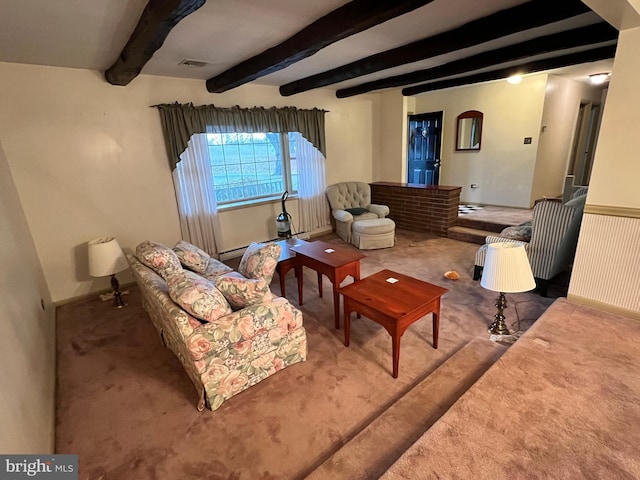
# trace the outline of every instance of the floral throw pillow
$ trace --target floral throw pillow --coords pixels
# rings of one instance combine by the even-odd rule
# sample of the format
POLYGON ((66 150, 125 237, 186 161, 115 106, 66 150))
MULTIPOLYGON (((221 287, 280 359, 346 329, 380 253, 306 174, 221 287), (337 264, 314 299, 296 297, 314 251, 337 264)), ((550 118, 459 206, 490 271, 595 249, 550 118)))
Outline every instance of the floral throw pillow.
POLYGON ((161 244, 147 240, 139 244, 136 248, 136 256, 142 263, 156 272, 166 280, 174 274, 183 270, 181 263, 175 252, 171 249, 161 244))
POLYGON ((173 248, 183 266, 198 273, 206 273, 210 258, 209 254, 191 243, 181 240, 173 248))
POLYGON ((215 279, 215 284, 218 289, 224 296, 234 310, 241 309, 253 305, 270 301, 273 297, 268 284, 264 279, 249 279, 236 272, 232 272, 221 276, 215 279))
POLYGON ((232 312, 230 305, 220 291, 216 288, 214 284, 194 273, 184 269, 182 272, 175 274, 168 279, 169 291, 170 297, 187 312, 193 316, 208 322, 213 322, 219 318, 232 312))
POLYGON ((258 243, 252 242, 245 252, 241 260, 237 271, 246 278, 255 279, 263 279, 268 285, 270 283, 281 254, 281 247, 276 243, 258 243))

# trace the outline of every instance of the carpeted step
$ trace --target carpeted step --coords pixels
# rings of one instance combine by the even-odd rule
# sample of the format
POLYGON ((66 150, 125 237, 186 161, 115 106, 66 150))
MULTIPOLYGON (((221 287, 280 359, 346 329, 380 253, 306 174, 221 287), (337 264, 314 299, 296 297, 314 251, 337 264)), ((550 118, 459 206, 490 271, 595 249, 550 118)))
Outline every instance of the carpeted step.
POLYGON ((481 245, 485 244, 485 239, 487 235, 497 235, 496 232, 488 231, 465 227, 459 226, 455 226, 447 229, 447 237, 453 239, 462 241, 470 243, 475 243, 481 245))
POLYGON ((468 216, 459 216, 457 221, 456 226, 466 227, 478 230, 483 230, 491 232, 499 233, 506 228, 513 225, 507 223, 489 220, 485 218, 480 219, 468 216))
POLYGON ((495 363, 508 347, 477 336, 457 352, 436 370, 419 383, 405 395, 377 417, 340 449, 320 465, 306 478, 314 480, 337 479, 358 479, 377 478, 381 475, 471 387, 493 363, 495 363))

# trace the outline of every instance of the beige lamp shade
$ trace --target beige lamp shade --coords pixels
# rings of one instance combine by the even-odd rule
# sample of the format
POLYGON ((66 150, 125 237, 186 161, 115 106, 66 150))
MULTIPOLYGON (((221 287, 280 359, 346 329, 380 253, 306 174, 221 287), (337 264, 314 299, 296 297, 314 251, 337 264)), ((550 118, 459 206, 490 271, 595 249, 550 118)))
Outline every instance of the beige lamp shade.
POLYGON ((91 276, 96 277, 108 276, 122 271, 128 268, 128 263, 120 246, 114 237, 99 238, 89 241, 88 245, 89 265, 89 272, 91 276))
POLYGON ((489 290, 505 293, 516 293, 528 291, 534 289, 536 286, 526 251, 523 245, 518 245, 506 242, 489 244, 487 248, 487 252, 481 280, 481 286, 489 290))

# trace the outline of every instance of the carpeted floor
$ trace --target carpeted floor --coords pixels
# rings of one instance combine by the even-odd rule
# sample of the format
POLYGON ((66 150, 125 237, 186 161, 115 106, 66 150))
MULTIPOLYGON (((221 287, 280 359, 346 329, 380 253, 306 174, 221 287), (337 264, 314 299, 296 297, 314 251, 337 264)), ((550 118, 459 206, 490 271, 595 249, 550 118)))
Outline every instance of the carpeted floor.
MULTIPOLYGON (((352 320, 351 347, 343 347, 343 331, 333 329, 331 286, 325 278, 325 298, 318 298, 314 272, 305 269, 305 304, 302 308, 309 344, 309 361, 292 366, 227 401, 218 411, 197 412, 195 391, 176 358, 160 344, 153 327, 141 307, 137 288, 131 288, 126 309, 115 309, 97 298, 60 307, 57 313, 57 412, 56 453, 79 453, 80 479, 194 479, 198 478, 271 479, 304 478, 401 397, 475 337, 488 337, 486 328, 495 313, 495 293, 483 289, 471 279, 476 245, 407 231, 398 231, 396 248, 367 251, 361 267, 363 277, 386 267, 451 289, 442 299, 439 350, 433 350, 430 316, 413 324, 402 338, 399 379, 391 378, 391 339, 383 328, 365 318, 352 320), (441 276, 447 270, 457 270, 462 278, 454 283, 441 276)), ((549 299, 530 293, 508 295, 507 323, 526 330, 558 296, 567 294, 564 285, 550 287, 549 299)), ((287 277, 288 298, 297 306, 295 279, 292 273, 287 277)), ((336 236, 328 235, 321 240, 343 243, 336 236)), ((277 278, 271 286, 278 293, 277 278)))
POLYGON ((630 480, 640 478, 640 380, 637 374, 637 360, 640 356, 640 321, 572 303, 562 299, 553 304, 523 337, 501 357, 499 361, 431 428, 412 445, 382 478, 386 480, 461 479, 496 479, 630 480))

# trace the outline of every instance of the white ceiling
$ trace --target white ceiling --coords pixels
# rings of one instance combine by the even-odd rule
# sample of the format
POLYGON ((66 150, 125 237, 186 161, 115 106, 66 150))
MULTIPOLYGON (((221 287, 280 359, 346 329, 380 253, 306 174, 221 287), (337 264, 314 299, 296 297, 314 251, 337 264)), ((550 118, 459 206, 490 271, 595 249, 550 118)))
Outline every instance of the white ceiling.
MULTIPOLYGON (((316 19, 344 4, 348 0, 208 0, 205 5, 182 21, 173 29, 162 47, 145 66, 142 73, 153 75, 207 79, 262 51, 283 41, 316 19), (197 68, 178 65, 184 58, 207 62, 208 66, 197 68)), ((0 61, 80 68, 104 71, 117 59, 148 0, 1 0, 0 5, 0 61)), ((280 85, 348 63, 352 61, 457 27, 470 21, 525 2, 525 0, 435 0, 430 4, 329 46, 312 56, 280 71, 259 79, 255 83, 280 85)), ((567 21, 524 32, 453 53, 372 74, 336 84, 330 88, 343 88, 376 79, 429 67, 509 44, 572 27, 585 26, 601 20, 595 13, 589 13, 567 21)), ((611 69, 612 60, 559 71, 581 80, 586 79, 588 73, 611 69)))

